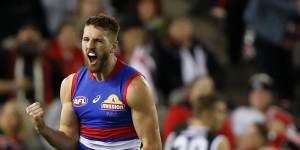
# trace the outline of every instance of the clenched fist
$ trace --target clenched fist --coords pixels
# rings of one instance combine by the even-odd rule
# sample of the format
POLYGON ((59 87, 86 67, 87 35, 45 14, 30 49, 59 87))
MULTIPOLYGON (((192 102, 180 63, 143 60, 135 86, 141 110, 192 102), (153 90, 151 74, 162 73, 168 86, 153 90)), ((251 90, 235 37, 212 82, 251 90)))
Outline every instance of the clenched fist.
POLYGON ((35 127, 38 131, 42 129, 44 126, 45 128, 45 124, 43 120, 44 111, 39 102, 36 102, 32 104, 26 108, 26 112, 28 116, 29 115, 35 127))

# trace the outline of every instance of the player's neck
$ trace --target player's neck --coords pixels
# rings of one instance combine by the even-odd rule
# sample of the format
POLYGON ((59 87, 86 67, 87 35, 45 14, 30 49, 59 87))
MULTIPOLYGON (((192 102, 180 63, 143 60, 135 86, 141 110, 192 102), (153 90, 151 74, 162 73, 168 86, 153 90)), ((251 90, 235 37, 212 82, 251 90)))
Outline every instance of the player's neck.
POLYGON ((202 120, 198 118, 193 117, 193 118, 190 119, 189 124, 193 126, 206 127, 208 127, 208 125, 205 120, 202 120))
POLYGON ((103 81, 110 75, 114 68, 116 64, 117 60, 118 59, 114 56, 111 56, 108 60, 106 65, 105 63, 105 67, 100 71, 95 73, 93 73, 93 75, 97 81, 103 81))

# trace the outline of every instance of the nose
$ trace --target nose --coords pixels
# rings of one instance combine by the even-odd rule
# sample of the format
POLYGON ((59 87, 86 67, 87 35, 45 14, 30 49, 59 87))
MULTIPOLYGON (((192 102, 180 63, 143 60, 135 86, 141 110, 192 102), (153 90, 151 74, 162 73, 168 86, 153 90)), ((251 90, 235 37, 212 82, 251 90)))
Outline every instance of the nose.
POLYGON ((92 41, 94 40, 90 40, 86 43, 88 44, 86 45, 88 49, 94 49, 95 47, 95 42, 92 41))

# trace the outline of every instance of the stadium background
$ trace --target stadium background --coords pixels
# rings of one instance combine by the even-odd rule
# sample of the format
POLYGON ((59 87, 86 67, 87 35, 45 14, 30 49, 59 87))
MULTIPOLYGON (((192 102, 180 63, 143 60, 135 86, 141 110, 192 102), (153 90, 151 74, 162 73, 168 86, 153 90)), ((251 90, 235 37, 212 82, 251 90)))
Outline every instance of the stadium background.
POLYGON ((80 50, 82 28, 86 17, 100 13, 105 13, 116 17, 122 27, 119 36, 119 46, 116 52, 117 57, 130 64, 145 75, 151 86, 153 87, 158 111, 162 137, 165 139, 166 133, 169 129, 167 124, 170 120, 166 121, 167 115, 171 115, 171 120, 181 120, 181 116, 172 116, 173 110, 177 110, 177 106, 184 106, 189 96, 193 94, 197 96, 214 91, 222 94, 227 105, 227 118, 229 122, 227 132, 231 139, 232 148, 239 144, 233 141, 234 134, 230 120, 233 111, 242 106, 249 106, 248 97, 252 84, 249 80, 252 75, 262 72, 268 74, 273 78, 272 91, 274 95, 272 106, 278 106, 282 112, 284 118, 272 117, 284 126, 282 133, 284 138, 274 143, 280 146, 291 140, 294 145, 300 145, 300 139, 295 129, 293 133, 294 137, 289 137, 286 130, 291 123, 299 128, 299 110, 300 106, 299 83, 300 60, 299 41, 300 30, 299 26, 300 4, 299 0, 260 0, 131 0, 17 0, 1 1, 0 10, 1 21, 0 28, 0 100, 1 104, 0 115, 0 127, 1 131, 0 144, 1 149, 11 148, 40 149, 45 147, 50 148, 34 131, 26 116, 24 107, 36 100, 41 101, 46 109, 45 119, 48 125, 54 128, 58 128, 60 104, 58 99, 60 83, 62 79, 82 66, 83 62, 80 50), (199 80, 199 85, 192 91, 193 87, 199 80))

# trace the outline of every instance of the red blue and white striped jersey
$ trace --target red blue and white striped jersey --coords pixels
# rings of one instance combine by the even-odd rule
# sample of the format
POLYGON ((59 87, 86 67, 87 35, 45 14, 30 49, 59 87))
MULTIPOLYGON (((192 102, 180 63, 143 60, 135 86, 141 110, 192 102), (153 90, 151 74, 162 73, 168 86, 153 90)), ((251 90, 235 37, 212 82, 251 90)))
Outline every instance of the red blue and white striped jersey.
POLYGON ((82 67, 73 77, 71 93, 73 107, 80 124, 80 130, 79 149, 101 149, 105 150, 118 149, 140 149, 141 143, 138 138, 132 122, 131 111, 127 104, 126 97, 127 89, 131 81, 141 74, 131 67, 118 60, 113 70, 107 79, 103 81, 96 81, 93 75, 86 67, 82 67))

